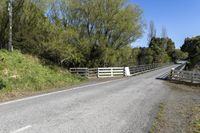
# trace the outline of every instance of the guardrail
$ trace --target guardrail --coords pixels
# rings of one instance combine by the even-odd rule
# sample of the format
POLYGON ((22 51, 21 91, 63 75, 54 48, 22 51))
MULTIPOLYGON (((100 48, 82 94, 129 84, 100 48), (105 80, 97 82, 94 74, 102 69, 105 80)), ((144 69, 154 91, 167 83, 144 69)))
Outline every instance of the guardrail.
POLYGON ((184 63, 179 66, 174 69, 177 70, 181 71, 185 69, 186 65, 186 63, 184 63))
POLYGON ((114 77, 118 77, 131 76, 135 75, 149 71, 153 70, 157 68, 169 65, 171 64, 151 64, 149 65, 143 65, 128 67, 113 67, 97 68, 70 68, 70 72, 73 74, 77 74, 78 75, 87 77, 92 78, 101 78, 114 77))
POLYGON ((170 65, 168 64, 151 64, 147 65, 143 65, 135 66, 130 67, 130 71, 131 75, 133 75, 147 71, 149 71, 163 66, 170 65))
POLYGON ((172 70, 171 73, 171 80, 173 80, 185 82, 196 83, 200 83, 200 72, 186 71, 176 70, 172 70))
POLYGON ((171 81, 172 80, 184 82, 196 83, 200 83, 200 72, 190 71, 184 71, 184 69, 186 65, 186 63, 183 64, 175 68, 172 68, 170 76, 171 81))

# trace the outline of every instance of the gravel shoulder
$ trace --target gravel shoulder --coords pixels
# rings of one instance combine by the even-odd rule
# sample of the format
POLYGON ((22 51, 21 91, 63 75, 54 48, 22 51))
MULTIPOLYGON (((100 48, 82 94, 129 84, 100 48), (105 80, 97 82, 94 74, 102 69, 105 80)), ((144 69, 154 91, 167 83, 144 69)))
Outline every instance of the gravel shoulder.
POLYGON ((200 133, 200 86, 191 86, 180 84, 165 82, 165 84, 169 86, 170 90, 169 94, 166 98, 164 102, 161 104, 160 109, 155 120, 152 130, 149 132, 154 133, 200 133))

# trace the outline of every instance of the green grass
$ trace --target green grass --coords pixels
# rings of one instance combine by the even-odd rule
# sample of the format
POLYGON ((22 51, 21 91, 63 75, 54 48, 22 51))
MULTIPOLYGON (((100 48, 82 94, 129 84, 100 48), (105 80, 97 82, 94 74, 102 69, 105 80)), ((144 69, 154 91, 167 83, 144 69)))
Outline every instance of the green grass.
POLYGON ((193 109, 194 111, 195 117, 194 115, 193 128, 194 133, 200 133, 200 106, 198 106, 193 109))
POLYGON ((159 129, 158 128, 160 127, 158 127, 161 122, 161 120, 163 116, 165 108, 165 104, 164 103, 160 103, 159 108, 159 110, 157 114, 154 122, 149 132, 150 133, 157 133, 159 129))
POLYGON ((195 129, 194 133, 200 133, 200 120, 196 120, 194 123, 194 127, 195 129))
POLYGON ((58 87, 69 86, 80 83, 83 79, 79 77, 76 77, 72 75, 66 70, 56 67, 51 66, 51 69, 49 66, 45 66, 41 64, 39 59, 35 57, 33 57, 29 55, 25 55, 19 52, 20 51, 9 52, 2 50, 0 50, 0 100, 4 94, 4 98, 6 93, 8 95, 10 94, 15 95, 20 94, 26 92, 34 92, 41 91, 58 87))

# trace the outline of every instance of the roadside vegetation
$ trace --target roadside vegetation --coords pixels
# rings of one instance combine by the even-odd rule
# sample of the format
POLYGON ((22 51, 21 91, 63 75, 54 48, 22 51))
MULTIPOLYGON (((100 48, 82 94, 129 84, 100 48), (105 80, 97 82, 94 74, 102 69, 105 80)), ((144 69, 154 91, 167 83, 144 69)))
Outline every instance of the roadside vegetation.
POLYGON ((153 124, 149 132, 150 133, 158 133, 159 131, 159 125, 163 125, 160 123, 162 123, 162 119, 164 115, 165 108, 165 104, 164 103, 160 103, 159 108, 157 113, 153 124))
POLYGON ((189 68, 189 69, 193 70, 192 69, 196 71, 200 71, 200 36, 196 36, 198 37, 188 38, 186 38, 184 43, 182 47, 181 48, 182 51, 189 53, 188 60, 190 61, 189 68))
POLYGON ((193 110, 193 111, 195 115, 194 114, 192 122, 193 128, 193 132, 196 133, 200 133, 200 103, 199 106, 194 107, 193 110))
POLYGON ((0 101, 5 100, 10 98, 14 98, 21 95, 35 92, 44 91, 47 89, 52 89, 58 87, 70 86, 76 84, 80 83, 83 79, 72 75, 67 71, 63 69, 56 67, 52 66, 50 67, 42 65, 39 59, 36 58, 29 55, 25 55, 20 53, 19 51, 9 52, 2 50, 4 51, 0 51, 0 101))

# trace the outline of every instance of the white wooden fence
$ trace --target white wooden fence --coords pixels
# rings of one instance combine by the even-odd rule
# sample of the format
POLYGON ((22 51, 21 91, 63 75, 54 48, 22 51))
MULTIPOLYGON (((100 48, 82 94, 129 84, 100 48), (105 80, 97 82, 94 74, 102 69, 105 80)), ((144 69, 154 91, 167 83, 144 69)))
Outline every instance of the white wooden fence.
POLYGON ((107 68, 98 68, 97 71, 98 74, 97 75, 98 78, 115 77, 121 77, 125 76, 125 68, 123 67, 109 67, 107 68))

